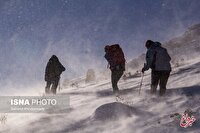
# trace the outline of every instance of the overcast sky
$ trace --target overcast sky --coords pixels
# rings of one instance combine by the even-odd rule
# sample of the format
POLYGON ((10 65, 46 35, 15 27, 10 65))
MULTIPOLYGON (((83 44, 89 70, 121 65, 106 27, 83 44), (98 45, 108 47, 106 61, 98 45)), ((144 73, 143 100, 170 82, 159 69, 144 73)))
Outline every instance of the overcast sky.
POLYGON ((31 85, 37 82, 44 82, 43 80, 45 67, 48 60, 52 54, 56 54, 62 63, 66 68, 64 75, 65 78, 69 78, 79 76, 84 74, 88 68, 104 69, 107 63, 103 57, 105 53, 103 49, 106 44, 119 43, 124 50, 127 60, 134 58, 145 51, 144 42, 148 39, 150 39, 163 42, 181 34, 190 26, 194 24, 200 23, 200 0, 0 0, 0 79, 1 86, 11 84, 15 86, 31 85))

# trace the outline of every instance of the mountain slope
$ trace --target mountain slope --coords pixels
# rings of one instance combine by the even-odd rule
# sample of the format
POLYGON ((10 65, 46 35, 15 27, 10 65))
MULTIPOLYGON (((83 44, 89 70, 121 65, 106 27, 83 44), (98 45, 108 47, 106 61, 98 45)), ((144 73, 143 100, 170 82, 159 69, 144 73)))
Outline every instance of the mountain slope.
MULTIPOLYGON (((183 63, 187 60, 198 58, 200 53, 200 24, 196 24, 188 28, 188 30, 182 35, 178 37, 172 39, 162 44, 163 46, 163 47, 167 48, 167 49, 169 53, 172 58, 172 64, 177 66, 178 65, 183 63)), ((141 69, 145 60, 145 54, 143 54, 138 57, 132 60, 128 63, 128 66, 132 69, 141 69)))
POLYGON ((121 132, 126 133, 179 133, 187 132, 194 133, 200 133, 200 106, 199 102, 200 98, 200 61, 199 60, 192 60, 187 62, 183 65, 174 69, 173 70, 169 79, 167 94, 163 97, 149 95, 150 81, 150 74, 149 72, 145 74, 142 88, 141 95, 138 94, 139 84, 142 78, 140 77, 125 80, 127 81, 120 80, 119 87, 121 96, 127 101, 123 103, 116 101, 116 98, 113 94, 109 80, 105 81, 99 81, 97 84, 87 85, 77 88, 67 88, 63 90, 58 95, 70 96, 70 103, 71 109, 69 113, 61 114, 7 114, 7 122, 3 125, 1 125, 0 132, 3 133, 76 133, 117 133, 121 132), (189 108, 194 112, 193 114, 197 120, 192 127, 184 128, 180 127, 178 121, 174 121, 169 115, 179 112, 182 113, 189 108))

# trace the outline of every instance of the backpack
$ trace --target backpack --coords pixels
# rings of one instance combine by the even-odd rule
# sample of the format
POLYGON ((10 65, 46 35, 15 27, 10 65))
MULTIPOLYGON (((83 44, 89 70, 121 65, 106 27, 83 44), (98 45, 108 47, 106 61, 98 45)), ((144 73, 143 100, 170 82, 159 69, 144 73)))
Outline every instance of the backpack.
POLYGON ((167 51, 168 50, 160 46, 157 47, 155 47, 154 51, 155 49, 155 51, 153 63, 153 69, 158 70, 171 70, 171 67, 170 62, 171 58, 168 53, 167 51))
POLYGON ((110 46, 110 50, 112 58, 113 61, 116 66, 119 65, 124 65, 125 63, 124 53, 123 52, 120 46, 118 45, 120 44, 115 44, 110 46))

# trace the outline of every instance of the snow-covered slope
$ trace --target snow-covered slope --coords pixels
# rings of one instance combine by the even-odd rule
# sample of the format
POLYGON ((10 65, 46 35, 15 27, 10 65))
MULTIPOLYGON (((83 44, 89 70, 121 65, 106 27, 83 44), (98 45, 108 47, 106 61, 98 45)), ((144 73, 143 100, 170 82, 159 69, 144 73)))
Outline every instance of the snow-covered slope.
POLYGON ((71 109, 68 113, 62 114, 7 114, 7 119, 6 123, 0 125, 0 132, 3 133, 122 133, 181 133, 185 132, 196 133, 200 133, 200 63, 200 59, 199 59, 189 61, 182 66, 173 69, 169 80, 167 94, 163 97, 149 95, 150 83, 150 72, 145 74, 141 93, 139 96, 138 91, 141 77, 129 79, 125 81, 121 80, 119 84, 121 97, 125 98, 125 101, 117 102, 115 97, 112 93, 111 84, 109 80, 101 81, 95 84, 86 85, 79 88, 64 88, 58 95, 70 95, 70 103, 71 109), (192 110, 197 120, 192 127, 184 128, 180 127, 178 121, 174 121, 169 115, 179 112, 182 113, 189 108, 192 110))

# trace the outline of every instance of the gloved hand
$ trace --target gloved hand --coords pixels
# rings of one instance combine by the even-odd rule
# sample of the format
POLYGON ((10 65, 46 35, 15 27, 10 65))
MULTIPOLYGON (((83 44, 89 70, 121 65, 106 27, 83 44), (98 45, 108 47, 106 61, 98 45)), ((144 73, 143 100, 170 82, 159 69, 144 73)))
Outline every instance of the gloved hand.
POLYGON ((44 80, 47 81, 48 81, 49 78, 48 77, 46 73, 45 76, 44 80))
POLYGON ((142 71, 143 74, 145 70, 145 69, 143 66, 142 71))
POLYGON ((109 63, 108 65, 107 63, 107 70, 110 66, 109 63))
POLYGON ((145 70, 146 71, 150 68, 148 68, 146 63, 144 63, 144 67, 142 68, 142 72, 143 74, 145 70))

